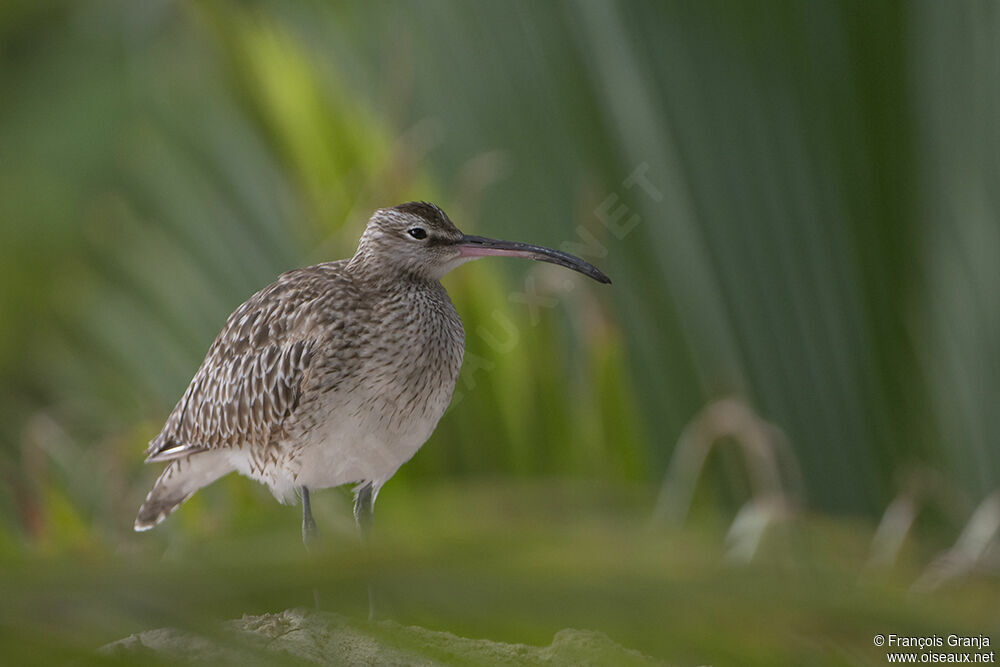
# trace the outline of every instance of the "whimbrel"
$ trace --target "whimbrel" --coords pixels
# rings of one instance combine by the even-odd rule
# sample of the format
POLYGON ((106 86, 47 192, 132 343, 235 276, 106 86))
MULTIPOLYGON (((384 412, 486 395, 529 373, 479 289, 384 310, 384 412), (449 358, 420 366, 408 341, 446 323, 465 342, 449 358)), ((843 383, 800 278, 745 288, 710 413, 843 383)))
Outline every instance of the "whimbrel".
POLYGON ((164 427, 149 445, 147 462, 168 462, 140 509, 134 527, 139 531, 151 529, 200 488, 235 470, 268 486, 278 500, 290 503, 301 493, 303 512, 303 539, 308 543, 316 532, 308 498, 310 490, 354 483, 354 515, 364 539, 371 525, 373 506, 381 486, 427 441, 451 399, 464 354, 464 328, 439 278, 469 260, 492 255, 513 256, 549 262, 576 270, 602 283, 611 283, 601 271, 577 257, 544 247, 462 234, 437 205, 412 202, 374 212, 352 258, 288 271, 232 312, 164 427))

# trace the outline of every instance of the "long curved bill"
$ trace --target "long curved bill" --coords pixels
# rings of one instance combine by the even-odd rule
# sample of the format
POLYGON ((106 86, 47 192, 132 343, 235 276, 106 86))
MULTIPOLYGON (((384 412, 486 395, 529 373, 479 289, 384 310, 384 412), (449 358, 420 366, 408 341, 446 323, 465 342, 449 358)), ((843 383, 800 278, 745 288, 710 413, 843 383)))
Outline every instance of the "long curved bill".
POLYGON ((589 263, 573 255, 545 247, 531 244, 499 240, 465 234, 455 245, 460 249, 461 256, 470 258, 490 256, 498 256, 517 257, 556 264, 581 273, 601 283, 611 284, 611 280, 601 271, 589 263))

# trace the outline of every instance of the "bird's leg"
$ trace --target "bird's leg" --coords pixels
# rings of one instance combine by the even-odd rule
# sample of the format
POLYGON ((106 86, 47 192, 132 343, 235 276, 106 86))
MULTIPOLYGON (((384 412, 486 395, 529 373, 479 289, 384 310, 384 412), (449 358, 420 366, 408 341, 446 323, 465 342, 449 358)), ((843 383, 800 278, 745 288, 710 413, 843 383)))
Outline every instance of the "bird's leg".
POLYGON ((362 543, 367 546, 369 541, 373 524, 373 507, 374 501, 372 484, 369 482, 363 484, 357 488, 355 492, 354 509, 354 515, 361 539, 362 543))
MULTIPOLYGON (((375 497, 375 493, 371 482, 366 482, 355 489, 354 514, 361 541, 365 550, 370 553, 370 540, 373 523, 373 509, 375 497)), ((375 606, 373 586, 370 579, 368 585, 369 609, 369 621, 375 618, 375 606)))
MULTIPOLYGON (((317 528, 311 512, 311 508, 309 491, 306 486, 301 486, 301 492, 303 513, 302 530, 303 543, 308 553, 312 545, 315 544, 318 534, 317 528)), ((321 609, 319 590, 313 588, 314 603, 317 609, 321 609)))
POLYGON ((302 526, 302 534, 303 542, 307 550, 314 544, 318 534, 317 528, 311 512, 310 497, 308 488, 302 485, 301 492, 303 517, 302 526))

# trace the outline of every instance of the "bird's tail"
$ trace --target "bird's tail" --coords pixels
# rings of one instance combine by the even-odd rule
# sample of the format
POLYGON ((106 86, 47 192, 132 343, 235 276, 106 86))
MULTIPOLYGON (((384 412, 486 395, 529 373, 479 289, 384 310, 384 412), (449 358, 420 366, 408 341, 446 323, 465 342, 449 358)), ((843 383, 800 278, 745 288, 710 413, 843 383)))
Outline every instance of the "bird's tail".
POLYGON ((222 451, 204 451, 171 461, 157 480, 140 509, 134 524, 135 531, 147 531, 158 524, 197 490, 213 482, 234 469, 222 451))

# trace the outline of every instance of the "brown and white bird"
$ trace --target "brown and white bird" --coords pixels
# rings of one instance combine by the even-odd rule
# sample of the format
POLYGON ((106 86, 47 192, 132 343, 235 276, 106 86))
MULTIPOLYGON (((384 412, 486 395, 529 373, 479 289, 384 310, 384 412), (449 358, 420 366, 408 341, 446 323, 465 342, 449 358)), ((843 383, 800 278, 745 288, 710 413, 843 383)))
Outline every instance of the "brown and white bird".
POLYGON ((611 283, 601 271, 577 257, 544 247, 467 235, 459 231, 439 207, 425 202, 411 202, 374 212, 352 258, 289 271, 241 305, 228 319, 161 432, 149 445, 147 462, 168 462, 140 509, 134 527, 138 532, 154 527, 196 491, 234 470, 266 485, 280 502, 292 502, 299 492, 303 506, 303 537, 307 543, 316 532, 309 505, 309 490, 356 483, 354 513, 364 538, 371 524, 373 505, 380 488, 429 438, 450 401, 463 359, 465 330, 439 278, 471 259, 492 255, 513 256, 554 263, 582 273, 602 283, 611 283))

